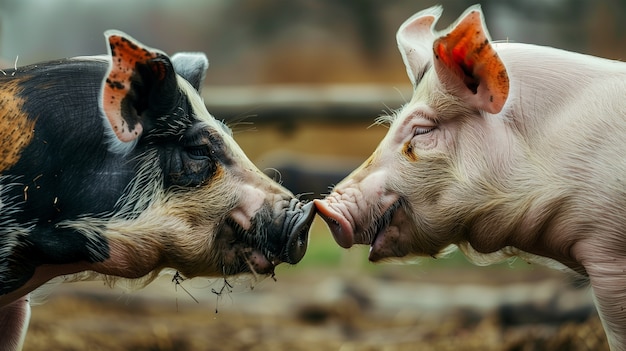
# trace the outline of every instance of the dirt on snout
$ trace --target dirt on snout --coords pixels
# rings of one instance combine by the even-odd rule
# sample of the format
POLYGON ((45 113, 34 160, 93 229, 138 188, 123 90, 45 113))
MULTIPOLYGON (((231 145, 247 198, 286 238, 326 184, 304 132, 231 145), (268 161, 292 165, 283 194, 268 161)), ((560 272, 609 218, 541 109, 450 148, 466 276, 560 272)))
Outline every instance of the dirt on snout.
POLYGON ((592 305, 588 288, 577 288, 558 272, 544 271, 517 272, 469 268, 465 270, 439 270, 435 272, 394 273, 356 274, 339 270, 278 271, 275 281, 269 278, 258 282, 193 279, 176 284, 171 277, 163 277, 144 289, 131 293, 109 288, 98 282, 64 284, 56 288, 43 305, 35 306, 24 351, 49 350, 340 350, 480 350, 529 351, 534 350, 567 351, 608 350, 601 324, 592 305))

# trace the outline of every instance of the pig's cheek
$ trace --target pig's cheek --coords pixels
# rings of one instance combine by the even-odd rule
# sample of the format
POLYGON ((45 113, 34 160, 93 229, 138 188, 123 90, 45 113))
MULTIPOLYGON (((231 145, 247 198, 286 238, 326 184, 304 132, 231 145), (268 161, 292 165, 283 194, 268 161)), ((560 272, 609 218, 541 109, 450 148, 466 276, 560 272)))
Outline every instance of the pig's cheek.
POLYGON ((230 213, 232 217, 243 229, 249 230, 251 226, 251 220, 263 205, 265 198, 265 194, 258 188, 248 185, 243 185, 240 190, 243 195, 242 198, 246 200, 230 213))

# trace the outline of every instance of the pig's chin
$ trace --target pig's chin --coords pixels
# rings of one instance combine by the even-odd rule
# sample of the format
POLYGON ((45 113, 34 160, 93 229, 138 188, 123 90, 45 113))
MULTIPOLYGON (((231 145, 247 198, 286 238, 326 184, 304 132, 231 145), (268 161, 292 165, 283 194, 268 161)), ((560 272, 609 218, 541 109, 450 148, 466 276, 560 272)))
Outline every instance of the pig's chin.
POLYGON ((398 205, 391 208, 392 212, 385 213, 389 219, 381 218, 382 225, 380 225, 370 247, 369 258, 370 262, 376 262, 388 258, 399 258, 407 256, 411 254, 410 250, 411 246, 412 234, 406 231, 412 226, 410 221, 410 217, 406 215, 406 211, 398 201, 398 205))

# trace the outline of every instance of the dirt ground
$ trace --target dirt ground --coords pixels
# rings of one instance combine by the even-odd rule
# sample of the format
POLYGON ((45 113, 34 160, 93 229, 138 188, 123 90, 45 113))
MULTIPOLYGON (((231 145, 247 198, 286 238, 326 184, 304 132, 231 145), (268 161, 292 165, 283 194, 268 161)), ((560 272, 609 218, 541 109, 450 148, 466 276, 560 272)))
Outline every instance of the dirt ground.
POLYGON ((276 279, 253 280, 193 279, 176 284, 166 275, 144 289, 127 293, 118 288, 110 289, 97 282, 63 284, 55 288, 42 305, 35 306, 25 347, 25 351, 48 350, 319 350, 464 350, 549 351, 608 350, 601 325, 592 306, 588 289, 575 286, 561 273, 541 269, 516 272, 510 270, 475 268, 426 270, 390 267, 373 273, 345 271, 341 269, 302 269, 287 267, 277 271, 276 279))

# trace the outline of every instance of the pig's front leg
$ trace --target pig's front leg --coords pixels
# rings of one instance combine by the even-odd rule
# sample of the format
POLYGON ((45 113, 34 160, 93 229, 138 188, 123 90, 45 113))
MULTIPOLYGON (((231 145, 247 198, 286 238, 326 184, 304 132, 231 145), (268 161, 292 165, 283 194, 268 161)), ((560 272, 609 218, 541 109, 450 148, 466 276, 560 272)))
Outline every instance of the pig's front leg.
POLYGON ((626 351, 626 294, 625 290, 626 282, 626 272, 624 271, 626 266, 626 259, 617 264, 611 269, 607 266, 601 267, 597 267, 605 271, 590 273, 590 279, 599 313, 605 330, 611 351, 626 351))
POLYGON ((611 351, 626 351, 626 258, 619 254, 605 247, 600 247, 586 243, 575 245, 574 252, 581 260, 589 277, 599 315, 602 321, 611 351))
POLYGON ((3 341, 0 345, 0 351, 16 351, 22 349, 23 344, 30 318, 30 310, 29 295, 27 295, 3 307, 0 307, 0 341, 3 341))

